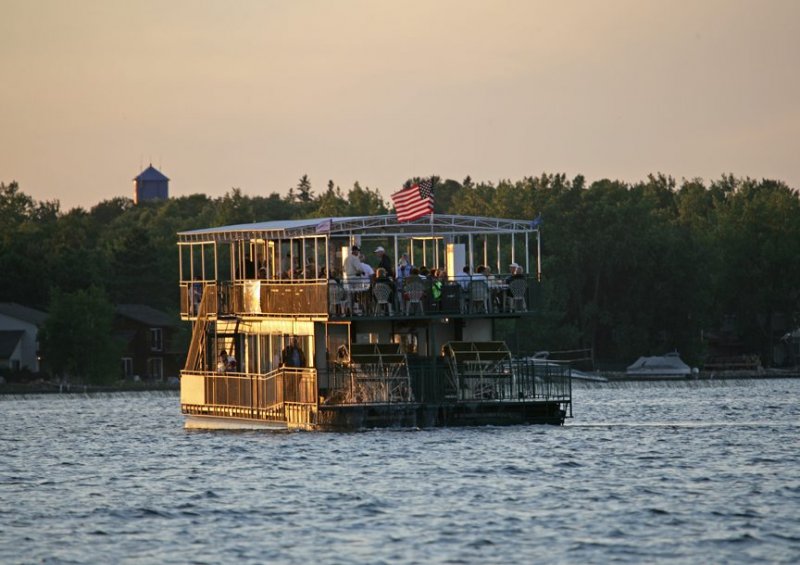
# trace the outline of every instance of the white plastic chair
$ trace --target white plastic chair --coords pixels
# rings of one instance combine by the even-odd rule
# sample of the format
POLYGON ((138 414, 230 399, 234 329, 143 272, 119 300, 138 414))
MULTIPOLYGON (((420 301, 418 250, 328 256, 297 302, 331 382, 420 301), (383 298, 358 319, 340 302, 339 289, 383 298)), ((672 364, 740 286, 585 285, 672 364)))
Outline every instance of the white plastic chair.
POLYGON ((332 280, 328 283, 329 312, 334 315, 339 315, 344 316, 349 309, 349 300, 346 292, 339 282, 332 280))
POLYGON ((416 305, 419 309, 420 313, 424 314, 423 300, 425 295, 425 284, 420 280, 406 280, 403 291, 406 296, 406 315, 410 315, 412 306, 416 305))
POLYGON ((526 299, 527 287, 527 281, 523 278, 517 278, 510 281, 508 285, 508 295, 507 299, 509 311, 526 311, 527 309, 526 299))
POLYGON ((471 313, 475 313, 481 310, 485 313, 489 313, 489 291, 488 284, 483 281, 471 281, 469 288, 469 309, 471 313))
POLYGON ((373 291, 373 295, 375 299, 374 314, 377 316, 381 307, 385 307, 386 312, 391 316, 394 314, 392 300, 393 291, 391 286, 384 282, 379 282, 374 285, 373 291))

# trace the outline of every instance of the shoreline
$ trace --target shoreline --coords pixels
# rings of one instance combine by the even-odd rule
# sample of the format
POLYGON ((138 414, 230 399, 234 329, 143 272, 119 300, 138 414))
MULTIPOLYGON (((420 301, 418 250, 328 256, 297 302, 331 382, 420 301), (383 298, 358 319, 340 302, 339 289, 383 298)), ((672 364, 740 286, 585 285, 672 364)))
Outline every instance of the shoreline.
MULTIPOLYGON (((180 391, 180 383, 131 383, 127 382, 110 385, 83 385, 77 384, 63 385, 46 382, 36 383, 0 383, 0 396, 36 394, 77 394, 100 393, 135 392, 180 391)), ((590 383, 600 385, 611 383, 630 382, 678 382, 731 380, 800 379, 800 370, 786 370, 766 369, 757 372, 749 371, 720 371, 708 372, 702 371, 696 375, 655 377, 629 376, 624 372, 600 371, 596 374, 608 380, 604 381, 598 381, 575 379, 572 383, 590 383)))
POLYGON ((75 384, 63 385, 52 383, 2 383, 0 387, 0 396, 9 395, 46 394, 77 394, 100 393, 133 392, 174 391, 180 391, 179 383, 174 384, 162 383, 123 383, 111 385, 89 385, 75 384))
POLYGON ((783 370, 779 369, 762 369, 757 371, 745 370, 721 371, 701 371, 696 374, 681 376, 630 376, 623 372, 598 372, 598 374, 606 378, 608 382, 630 382, 701 381, 726 380, 753 380, 776 379, 787 379, 800 378, 800 369, 783 370))

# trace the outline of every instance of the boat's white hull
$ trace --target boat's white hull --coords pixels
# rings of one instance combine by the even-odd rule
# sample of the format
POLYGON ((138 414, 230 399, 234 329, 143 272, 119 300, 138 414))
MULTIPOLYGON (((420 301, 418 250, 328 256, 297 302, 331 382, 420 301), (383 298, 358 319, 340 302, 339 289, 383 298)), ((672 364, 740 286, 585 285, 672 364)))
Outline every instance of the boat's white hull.
POLYGON ((692 375, 693 370, 681 360, 677 352, 673 352, 660 356, 645 356, 641 357, 632 365, 627 368, 626 376, 630 378, 659 379, 679 379, 688 378, 692 375))
POLYGON ((240 418, 232 418, 213 416, 185 415, 185 429, 231 430, 277 430, 277 431, 290 429, 293 427, 285 422, 270 422, 240 418))

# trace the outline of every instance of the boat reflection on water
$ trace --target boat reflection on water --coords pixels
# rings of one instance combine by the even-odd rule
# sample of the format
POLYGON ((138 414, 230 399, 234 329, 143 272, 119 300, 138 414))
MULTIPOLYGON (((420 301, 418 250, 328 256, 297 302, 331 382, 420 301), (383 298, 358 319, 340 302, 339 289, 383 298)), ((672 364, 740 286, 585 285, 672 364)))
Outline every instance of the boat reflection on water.
POLYGON ((540 351, 529 357, 524 358, 529 362, 541 367, 551 368, 553 370, 566 370, 571 380, 595 382, 608 382, 607 378, 597 373, 583 371, 570 366, 570 361, 565 361, 550 359, 550 352, 546 351, 540 351))

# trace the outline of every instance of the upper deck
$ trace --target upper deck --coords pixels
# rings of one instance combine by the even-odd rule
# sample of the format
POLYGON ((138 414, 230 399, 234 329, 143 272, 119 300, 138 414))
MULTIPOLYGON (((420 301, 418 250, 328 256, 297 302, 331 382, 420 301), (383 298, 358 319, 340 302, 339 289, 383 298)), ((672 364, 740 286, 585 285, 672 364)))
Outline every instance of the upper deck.
POLYGON ((521 316, 534 311, 541 272, 541 233, 530 221, 468 216, 434 215, 410 222, 398 222, 395 215, 273 221, 179 232, 181 307, 183 319, 193 319, 205 286, 215 284, 215 298, 209 305, 209 316, 268 316, 337 319, 357 317, 408 316, 422 317, 521 316), (423 278, 418 290, 409 290, 403 276, 391 277, 391 289, 378 288, 382 282, 345 276, 344 263, 355 244, 366 255, 365 262, 374 268, 378 261, 374 251, 380 245, 391 259, 391 270, 396 274, 399 258, 405 255, 410 264, 438 271, 440 276, 423 278), (517 263, 526 274, 518 277, 526 283, 509 284, 509 266, 517 263), (489 276, 470 276, 463 273, 465 265, 473 275, 480 266, 489 267, 489 276))

